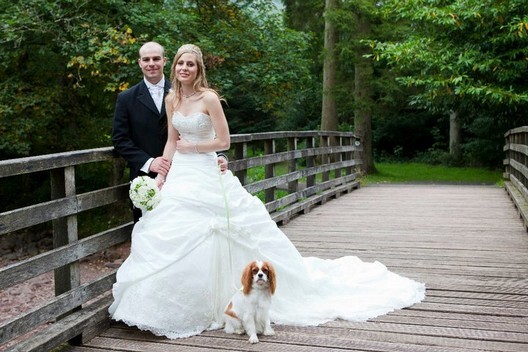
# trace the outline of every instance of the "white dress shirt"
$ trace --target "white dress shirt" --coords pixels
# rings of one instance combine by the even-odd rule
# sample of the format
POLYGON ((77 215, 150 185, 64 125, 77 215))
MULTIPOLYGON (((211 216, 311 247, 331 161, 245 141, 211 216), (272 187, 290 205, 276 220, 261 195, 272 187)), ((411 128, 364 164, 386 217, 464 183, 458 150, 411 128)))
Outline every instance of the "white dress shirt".
POLYGON ((149 90, 159 112, 161 112, 162 102, 163 104, 164 92, 165 80, 164 75, 161 80, 157 83, 153 84, 144 79, 146 85, 149 90))

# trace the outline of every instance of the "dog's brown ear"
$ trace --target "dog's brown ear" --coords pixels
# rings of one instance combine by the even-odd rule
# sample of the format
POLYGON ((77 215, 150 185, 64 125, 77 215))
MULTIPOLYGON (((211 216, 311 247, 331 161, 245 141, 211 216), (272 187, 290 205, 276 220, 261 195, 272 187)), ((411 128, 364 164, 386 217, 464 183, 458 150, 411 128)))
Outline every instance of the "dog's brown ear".
POLYGON ((266 268, 268 272, 268 276, 269 288, 272 295, 274 294, 276 287, 276 275, 274 267, 268 262, 264 262, 264 268, 266 268))
POLYGON ((253 265, 256 265, 256 262, 252 262, 248 264, 244 270, 241 278, 241 282, 243 287, 243 291, 244 295, 248 295, 250 292, 252 287, 253 281, 253 276, 252 271, 253 265))

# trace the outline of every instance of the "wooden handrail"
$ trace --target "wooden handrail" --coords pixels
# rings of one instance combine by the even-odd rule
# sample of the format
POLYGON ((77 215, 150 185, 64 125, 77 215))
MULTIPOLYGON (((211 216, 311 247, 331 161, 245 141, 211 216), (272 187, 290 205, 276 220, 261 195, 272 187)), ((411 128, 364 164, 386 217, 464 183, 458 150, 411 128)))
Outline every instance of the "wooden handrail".
POLYGON ((505 167, 505 171, 503 175, 505 182, 505 188, 518 210, 520 215, 524 222, 526 228, 528 229, 528 126, 523 126, 510 130, 505 133, 505 144, 503 149, 506 156, 503 163, 505 167))
MULTIPOLYGON (((76 173, 79 166, 92 163, 111 162, 114 170, 122 170, 123 160, 117 155, 112 147, 106 147, 0 161, 0 179, 48 171, 51 190, 49 199, 43 202, 5 211, 0 214, 0 237, 43 223, 53 223, 53 249, 7 266, 0 268, 0 289, 7 289, 47 272, 55 271, 55 297, 34 308, 0 324, 0 344, 30 332, 44 323, 52 321, 45 329, 32 335, 11 350, 28 351, 50 349, 67 341, 78 341, 89 338, 97 329, 107 327, 108 316, 106 309, 109 301, 108 296, 115 278, 115 274, 80 285, 79 262, 84 258, 129 240, 133 224, 126 221, 100 232, 78 239, 77 216, 82 212, 127 200, 129 183, 120 175, 114 176, 107 186, 79 194, 76 182, 76 173)), ((360 157, 361 145, 357 137, 350 132, 300 131, 280 131, 263 133, 231 135, 231 148, 227 153, 229 157, 229 167, 248 191, 262 197, 271 216, 277 222, 284 222, 301 213, 307 212, 316 205, 359 187, 356 170, 361 163, 360 157), (251 172, 258 168, 262 169, 257 179, 250 178, 251 172), (330 145, 330 140, 336 141, 336 145, 330 145)))

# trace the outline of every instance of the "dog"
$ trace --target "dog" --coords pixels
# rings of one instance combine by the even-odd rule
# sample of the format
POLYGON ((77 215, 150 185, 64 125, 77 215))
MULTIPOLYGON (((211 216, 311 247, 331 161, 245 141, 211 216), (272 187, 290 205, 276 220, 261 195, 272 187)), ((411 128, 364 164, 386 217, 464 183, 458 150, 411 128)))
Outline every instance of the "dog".
POLYGON ((242 288, 234 294, 224 311, 225 323, 224 331, 229 334, 235 333, 240 334, 246 332, 249 337, 249 342, 253 344, 259 342, 257 334, 274 335, 275 333, 270 324, 269 310, 271 302, 271 298, 275 291, 276 287, 276 276, 274 268, 269 262, 257 261, 253 261, 247 265, 243 272, 241 280, 242 288))

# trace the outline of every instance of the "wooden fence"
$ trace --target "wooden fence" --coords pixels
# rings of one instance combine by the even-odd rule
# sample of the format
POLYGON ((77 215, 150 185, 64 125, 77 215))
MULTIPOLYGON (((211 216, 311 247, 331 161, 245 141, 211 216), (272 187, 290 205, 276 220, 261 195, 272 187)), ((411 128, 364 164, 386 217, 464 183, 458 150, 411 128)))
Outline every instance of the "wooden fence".
POLYGON ((506 192, 507 191, 517 208, 526 228, 528 229, 528 126, 524 126, 508 131, 505 135, 505 143, 504 150, 506 154, 506 158, 504 161, 505 171, 504 175, 506 192))
MULTIPOLYGON (((68 341, 75 344, 91 338, 107 327, 109 323, 107 309, 112 299, 109 293, 115 280, 115 271, 94 281, 81 284, 80 275, 80 260, 129 240, 133 224, 127 221, 97 233, 79 237, 78 216, 83 212, 114 204, 122 204, 128 197, 129 184, 118 171, 122 170, 123 160, 114 153, 113 148, 101 148, 0 161, 0 178, 17 177, 45 172, 49 174, 50 194, 49 201, 0 212, 0 237, 26 230, 40 224, 52 224, 53 248, 45 252, 0 268, 0 290, 5 290, 47 272, 54 271, 55 296, 42 304, 0 323, 0 345, 15 339, 23 340, 9 348, 14 351, 31 351, 50 350, 68 341), (79 179, 78 167, 95 163, 110 163, 115 171, 107 186, 79 194, 75 181, 79 179)), ((229 167, 238 177, 250 193, 260 195, 265 201, 267 208, 275 222, 285 222, 300 213, 307 212, 315 205, 359 187, 356 168, 362 163, 359 157, 361 146, 357 138, 351 133, 308 131, 304 132, 277 132, 237 135, 232 136, 229 167)))

